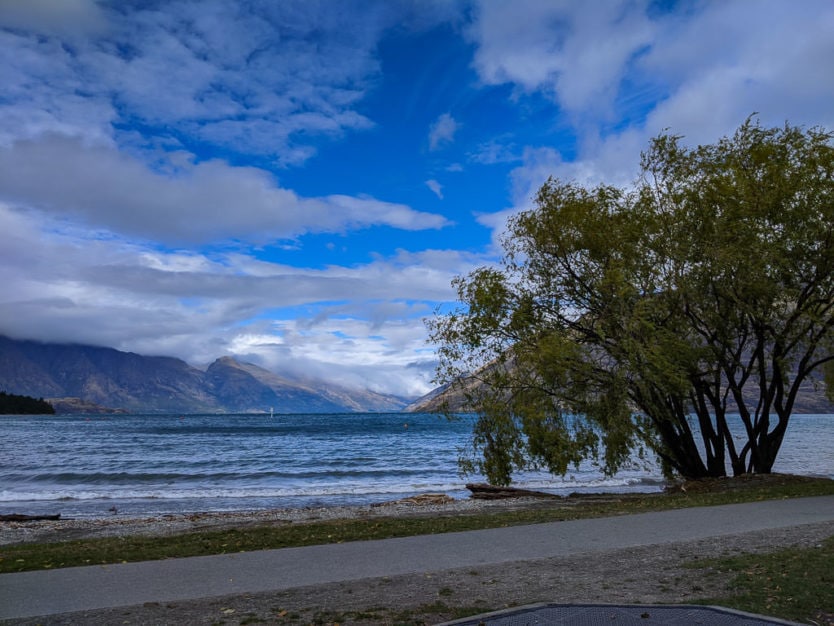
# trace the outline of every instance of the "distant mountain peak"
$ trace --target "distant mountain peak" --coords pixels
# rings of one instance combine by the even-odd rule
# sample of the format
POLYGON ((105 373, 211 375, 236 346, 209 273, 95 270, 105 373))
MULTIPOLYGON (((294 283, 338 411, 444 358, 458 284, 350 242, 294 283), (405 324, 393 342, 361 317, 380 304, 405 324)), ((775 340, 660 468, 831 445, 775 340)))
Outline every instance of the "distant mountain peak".
POLYGON ((67 410, 91 404, 134 412, 270 412, 283 413, 400 411, 407 403, 405 399, 361 389, 349 389, 324 381, 300 382, 283 377, 257 365, 241 361, 231 356, 220 356, 203 371, 173 357, 149 357, 102 347, 15 340, 0 335, 0 388, 9 392, 37 397, 77 398, 78 402, 65 404, 67 410))

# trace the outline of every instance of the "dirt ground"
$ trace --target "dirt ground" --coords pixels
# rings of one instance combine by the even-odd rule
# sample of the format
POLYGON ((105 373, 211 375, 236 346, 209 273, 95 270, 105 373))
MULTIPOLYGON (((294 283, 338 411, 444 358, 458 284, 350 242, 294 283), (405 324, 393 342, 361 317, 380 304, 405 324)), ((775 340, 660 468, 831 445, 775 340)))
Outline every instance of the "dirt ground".
POLYGON ((435 624, 469 614, 540 602, 571 603, 686 603, 727 593, 730 576, 710 568, 688 568, 683 565, 701 559, 772 550, 789 546, 813 547, 834 534, 834 522, 769 531, 755 532, 685 543, 673 543, 601 553, 510 563, 494 566, 449 570, 294 589, 282 592, 245 595, 81 612, 13 622, 26 625, 89 625, 292 624, 435 624))

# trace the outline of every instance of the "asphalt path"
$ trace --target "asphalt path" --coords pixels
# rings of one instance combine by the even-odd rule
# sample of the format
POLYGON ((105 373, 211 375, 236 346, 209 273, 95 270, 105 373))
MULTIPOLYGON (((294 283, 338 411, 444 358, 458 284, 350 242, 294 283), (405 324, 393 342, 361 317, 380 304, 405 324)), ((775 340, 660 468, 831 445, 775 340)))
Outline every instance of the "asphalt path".
POLYGON ((282 590, 311 585, 443 570, 463 567, 556 557, 694 540, 753 531, 790 527, 834 520, 834 495, 687 509, 444 534, 135 563, 70 568, 0 575, 0 619, 24 618, 84 610, 282 590))

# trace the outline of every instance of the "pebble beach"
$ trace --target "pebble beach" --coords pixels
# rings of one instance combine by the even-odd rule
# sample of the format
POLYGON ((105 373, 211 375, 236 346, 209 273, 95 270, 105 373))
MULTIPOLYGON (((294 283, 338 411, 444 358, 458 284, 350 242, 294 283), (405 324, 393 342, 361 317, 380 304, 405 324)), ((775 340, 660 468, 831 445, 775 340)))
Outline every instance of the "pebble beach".
POLYGON ((109 517, 91 518, 0 522, 0 545, 21 543, 62 541, 75 539, 137 535, 160 536, 202 530, 312 522, 321 520, 411 516, 450 515, 492 510, 507 510, 541 505, 541 501, 534 498, 514 498, 498 500, 454 499, 444 494, 425 494, 420 496, 366 505, 295 508, 230 512, 196 512, 187 514, 135 517, 115 513, 109 517))

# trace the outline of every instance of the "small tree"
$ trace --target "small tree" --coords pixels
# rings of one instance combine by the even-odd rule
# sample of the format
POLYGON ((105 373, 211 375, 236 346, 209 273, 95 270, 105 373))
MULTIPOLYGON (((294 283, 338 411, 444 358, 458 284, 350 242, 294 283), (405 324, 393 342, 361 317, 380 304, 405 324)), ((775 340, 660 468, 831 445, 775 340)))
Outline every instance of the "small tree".
POLYGON ((749 119, 729 138, 693 149, 682 146, 677 136, 659 135, 642 158, 642 173, 632 190, 603 186, 592 188, 550 180, 539 190, 535 208, 511 218, 503 243, 505 254, 498 267, 483 267, 454 282, 462 307, 429 321, 432 341, 439 345, 438 382, 459 386, 478 415, 469 453, 461 460, 465 470, 483 472, 493 483, 508 484, 514 470, 539 466, 559 475, 585 458, 595 459, 607 473, 615 473, 636 448, 656 451, 668 472, 691 478, 726 475, 728 463, 734 474, 770 472, 781 445, 801 385, 831 365, 834 328, 834 149, 829 131, 791 127, 767 129, 749 119), (731 432, 727 413, 739 413, 741 428, 731 432))

